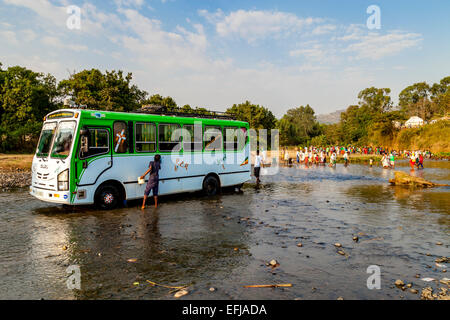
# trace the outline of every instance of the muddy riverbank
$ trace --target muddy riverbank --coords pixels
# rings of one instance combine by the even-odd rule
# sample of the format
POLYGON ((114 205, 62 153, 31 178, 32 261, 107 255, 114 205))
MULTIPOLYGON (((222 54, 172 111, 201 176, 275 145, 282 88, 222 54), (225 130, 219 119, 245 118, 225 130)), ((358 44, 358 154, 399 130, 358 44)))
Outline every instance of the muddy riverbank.
POLYGON ((0 191, 6 191, 19 188, 25 188, 31 185, 31 171, 27 170, 15 169, 17 170, 0 170, 0 191))

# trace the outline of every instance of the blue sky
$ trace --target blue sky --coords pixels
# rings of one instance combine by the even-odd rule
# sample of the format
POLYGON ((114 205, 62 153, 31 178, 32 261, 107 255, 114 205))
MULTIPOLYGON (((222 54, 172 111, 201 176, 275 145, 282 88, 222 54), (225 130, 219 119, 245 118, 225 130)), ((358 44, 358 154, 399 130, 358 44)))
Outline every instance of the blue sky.
POLYGON ((309 104, 319 113, 327 113, 357 103, 357 92, 369 86, 390 87, 395 101, 401 89, 413 83, 423 81, 433 83, 450 74, 450 2, 445 0, 415 1, 398 0, 394 1, 344 1, 192 0, 121 0, 99 1, 71 0, 0 0, 0 61, 4 66, 21 65, 40 72, 51 73, 59 80, 68 77, 70 73, 90 68, 105 70, 119 69, 133 73, 135 84, 152 94, 170 95, 181 105, 201 106, 216 110, 223 110, 233 104, 247 100, 269 107, 278 118, 290 108, 309 104), (379 6, 381 14, 381 29, 368 30, 366 22, 370 15, 365 10, 371 5, 379 6), (74 4, 81 9, 80 29, 70 29, 65 25, 69 16, 66 8, 74 4))

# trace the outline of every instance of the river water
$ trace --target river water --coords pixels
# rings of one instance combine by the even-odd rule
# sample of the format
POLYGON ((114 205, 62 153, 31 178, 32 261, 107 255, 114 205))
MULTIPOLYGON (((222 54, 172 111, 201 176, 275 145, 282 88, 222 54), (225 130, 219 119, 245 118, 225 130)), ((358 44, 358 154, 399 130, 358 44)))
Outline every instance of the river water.
MULTIPOLYGON (((450 276, 446 266, 436 267, 434 259, 450 255, 450 187, 412 190, 401 187, 391 187, 387 182, 393 175, 393 170, 354 164, 347 167, 339 164, 336 169, 325 167, 284 167, 275 175, 263 176, 259 189, 252 180, 245 185, 242 193, 227 192, 211 199, 195 195, 161 197, 159 209, 149 207, 142 213, 137 202, 128 203, 128 207, 109 211, 100 211, 87 207, 66 208, 36 200, 24 190, 0 193, 0 299, 173 299, 173 292, 167 288, 150 285, 146 280, 170 286, 189 285, 189 294, 181 299, 337 299, 418 299, 419 295, 394 287, 395 279, 401 279, 418 290, 431 284, 420 280, 424 277, 439 279, 450 276), (381 274, 381 289, 367 289, 367 268, 371 265, 379 266, 381 274), (68 289, 66 282, 68 278, 67 268, 72 265, 80 266, 81 290, 68 289), (243 288, 247 285, 291 283, 291 288, 243 288), (274 269, 265 264, 274 258, 281 264, 274 269), (341 243, 345 256, 337 253, 336 242, 341 243)), ((450 184, 450 163, 446 161, 428 161, 425 169, 414 173, 430 181, 450 184)), ((407 163, 400 162, 397 169, 410 172, 407 163)))

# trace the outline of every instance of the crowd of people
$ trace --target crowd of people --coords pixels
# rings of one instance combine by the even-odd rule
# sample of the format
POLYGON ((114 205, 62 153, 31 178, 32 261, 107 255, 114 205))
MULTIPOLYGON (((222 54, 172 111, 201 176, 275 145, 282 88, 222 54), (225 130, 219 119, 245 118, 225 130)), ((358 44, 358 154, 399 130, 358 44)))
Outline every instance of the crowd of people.
MULTIPOLYGON (((424 158, 431 158, 432 155, 430 151, 424 150, 426 151, 394 150, 383 147, 375 147, 367 146, 363 147, 347 146, 338 146, 318 147, 310 146, 305 148, 300 147, 296 149, 295 158, 291 158, 288 149, 284 148, 282 151, 282 158, 286 165, 290 164, 294 162, 308 166, 313 165, 328 165, 331 167, 335 166, 339 155, 343 158, 345 167, 349 164, 350 155, 368 155, 381 156, 381 164, 383 168, 395 168, 396 159, 409 159, 411 168, 423 169, 423 162, 424 158)), ((369 166, 373 166, 375 157, 369 159, 369 166)))

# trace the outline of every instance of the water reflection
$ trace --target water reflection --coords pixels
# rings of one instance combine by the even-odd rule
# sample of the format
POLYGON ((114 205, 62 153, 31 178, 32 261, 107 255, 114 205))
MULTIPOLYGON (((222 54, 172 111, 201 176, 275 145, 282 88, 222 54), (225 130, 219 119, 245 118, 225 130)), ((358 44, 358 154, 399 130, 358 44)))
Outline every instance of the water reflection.
MULTIPOLYGON (((159 283, 168 283, 174 285, 183 285, 193 283, 206 278, 224 277, 236 267, 245 265, 248 236, 240 219, 231 212, 224 211, 222 199, 219 195, 216 199, 203 201, 169 202, 156 209, 152 208, 142 211, 136 208, 127 208, 106 212, 87 209, 83 214, 66 212, 62 209, 35 209, 33 217, 40 223, 32 230, 29 246, 32 250, 27 258, 33 261, 34 268, 39 274, 48 273, 58 276, 51 279, 51 283, 60 282, 58 291, 66 292, 64 279, 65 269, 70 264, 80 264, 82 289, 74 292, 73 298, 82 299, 111 298, 127 295, 132 298, 157 298, 166 293, 159 288, 149 286, 146 279, 159 283), (49 255, 65 260, 58 270, 54 270, 55 260, 42 258, 49 255), (137 280, 141 285, 137 287, 132 286, 137 280), (61 248, 68 246, 66 252, 61 248), (185 209, 179 210, 181 204, 185 209)), ((234 195, 242 212, 249 212, 248 207, 250 203, 239 195, 234 195)), ((27 277, 34 278, 33 274, 27 273, 27 277)), ((63 298, 73 297, 70 293, 63 298)))

